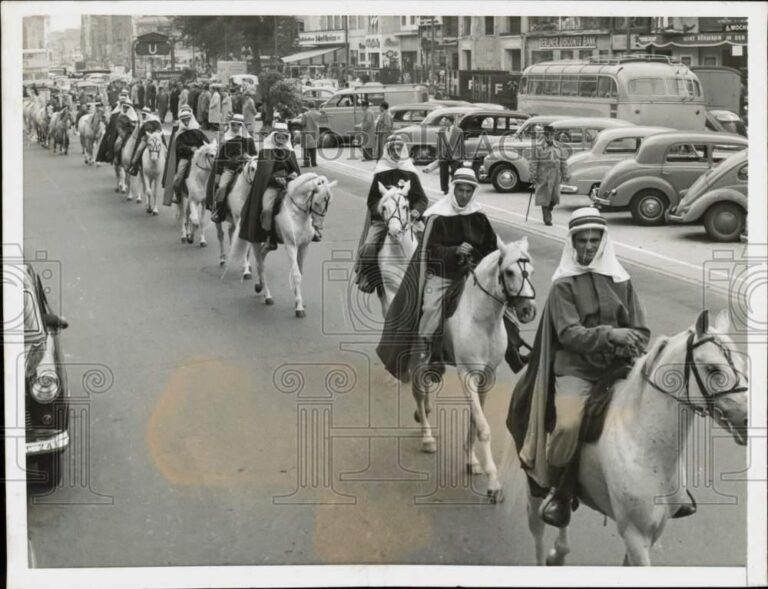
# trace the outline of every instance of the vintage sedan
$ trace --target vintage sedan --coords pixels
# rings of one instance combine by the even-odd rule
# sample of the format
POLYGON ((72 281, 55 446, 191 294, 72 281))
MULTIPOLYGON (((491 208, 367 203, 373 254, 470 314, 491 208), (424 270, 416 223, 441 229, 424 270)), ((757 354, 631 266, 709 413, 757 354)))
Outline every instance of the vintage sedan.
POLYGON ((23 265, 24 328, 25 332, 25 422, 28 483, 48 489, 58 486, 62 472, 62 455, 69 445, 68 416, 69 394, 58 333, 69 325, 66 320, 54 314, 50 308, 41 280, 30 265, 23 265))
POLYGON ((514 135, 529 115, 517 111, 480 109, 471 104, 471 106, 449 107, 432 111, 420 125, 415 125, 398 130, 398 135, 403 136, 409 148, 409 152, 415 163, 429 163, 435 159, 437 152, 437 143, 441 120, 446 117, 453 118, 464 133, 466 159, 477 162, 478 167, 481 161, 503 137, 514 135))
POLYGON ((572 155, 568 160, 568 167, 570 180, 568 184, 561 184, 560 189, 562 194, 582 195, 587 196, 595 194, 606 173, 617 163, 634 156, 643 140, 648 136, 660 133, 674 131, 674 129, 663 127, 632 126, 628 127, 607 129, 599 133, 592 149, 572 155))
POLYGON ((609 207, 614 210, 629 209, 635 222, 641 225, 661 225, 665 223, 667 209, 677 206, 683 193, 703 174, 719 162, 738 151, 746 149, 749 141, 745 138, 730 134, 689 131, 680 131, 649 136, 643 141, 635 157, 618 163, 606 175, 593 202, 598 207, 609 207))
MULTIPOLYGON (((521 134, 525 132, 530 134, 505 139, 485 158, 479 173, 481 180, 490 179, 497 192, 508 193, 519 190, 523 183, 530 183, 530 167, 529 160, 537 140, 533 126, 534 136, 525 128, 520 129, 521 134)), ((548 117, 542 116, 529 118, 528 125, 540 125, 549 124, 555 129, 555 136, 572 154, 591 149, 597 135, 604 129, 635 126, 633 124, 622 120, 609 118, 590 118, 548 117)))
POLYGON ((474 106, 465 101, 428 101, 428 102, 409 104, 405 104, 393 106, 389 109, 393 120, 393 128, 396 130, 419 124, 425 120, 430 113, 436 110, 454 106, 474 106))
POLYGON ((745 122, 736 114, 730 111, 724 110, 711 110, 707 109, 705 125, 706 129, 717 132, 732 133, 747 137, 747 128, 745 122))
POLYGON ((746 232, 746 222, 748 207, 748 150, 744 149, 732 155, 715 166, 697 179, 684 195, 678 205, 670 210, 667 219, 670 223, 683 224, 703 222, 706 233, 713 241, 722 242, 739 241, 742 234, 746 232))

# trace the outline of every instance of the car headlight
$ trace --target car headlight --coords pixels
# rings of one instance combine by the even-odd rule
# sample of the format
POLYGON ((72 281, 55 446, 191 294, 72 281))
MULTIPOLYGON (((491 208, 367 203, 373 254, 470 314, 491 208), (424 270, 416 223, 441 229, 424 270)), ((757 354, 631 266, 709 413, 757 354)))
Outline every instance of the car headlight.
POLYGON ((615 188, 611 190, 610 190, 608 194, 610 196, 615 196, 617 193, 617 189, 615 188))
POLYGON ((39 372, 32 384, 31 391, 32 397, 38 402, 44 404, 51 403, 58 395, 60 391, 60 380, 55 370, 50 369, 46 369, 39 372))

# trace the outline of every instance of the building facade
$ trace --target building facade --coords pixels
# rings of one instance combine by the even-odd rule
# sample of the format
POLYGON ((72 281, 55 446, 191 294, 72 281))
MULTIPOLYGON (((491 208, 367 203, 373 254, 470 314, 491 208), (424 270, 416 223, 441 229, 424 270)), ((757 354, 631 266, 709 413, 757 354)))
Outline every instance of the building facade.
POLYGON ((126 15, 82 15, 81 20, 81 52, 88 68, 109 68, 116 67, 130 70, 132 45, 135 35, 133 24, 133 17, 126 15))
POLYGON ((82 59, 80 40, 80 29, 68 29, 61 31, 52 31, 49 36, 50 38, 50 47, 51 61, 53 65, 72 67, 74 63, 82 59))
POLYGON ((48 16, 30 16, 22 18, 22 35, 23 81, 43 80, 47 78, 50 61, 49 30, 50 25, 48 16))

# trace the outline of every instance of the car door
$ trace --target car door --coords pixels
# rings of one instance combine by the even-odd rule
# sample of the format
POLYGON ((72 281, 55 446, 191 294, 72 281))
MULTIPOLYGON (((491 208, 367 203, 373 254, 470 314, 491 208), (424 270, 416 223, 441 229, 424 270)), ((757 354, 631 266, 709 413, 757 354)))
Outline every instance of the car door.
POLYGON ((320 111, 320 126, 329 128, 334 134, 344 137, 354 132, 355 118, 355 112, 356 96, 353 94, 344 94, 331 98, 320 111))
POLYGON ((662 176, 674 189, 678 195, 683 190, 687 190, 699 176, 709 170, 710 164, 707 151, 709 146, 705 144, 677 143, 669 146, 666 150, 661 170, 662 176))
POLYGON ((495 117, 487 115, 467 115, 461 120, 460 125, 464 133, 465 143, 465 154, 468 159, 476 159, 479 151, 484 149, 486 155, 490 150, 488 147, 488 136, 493 134, 495 125, 495 117))

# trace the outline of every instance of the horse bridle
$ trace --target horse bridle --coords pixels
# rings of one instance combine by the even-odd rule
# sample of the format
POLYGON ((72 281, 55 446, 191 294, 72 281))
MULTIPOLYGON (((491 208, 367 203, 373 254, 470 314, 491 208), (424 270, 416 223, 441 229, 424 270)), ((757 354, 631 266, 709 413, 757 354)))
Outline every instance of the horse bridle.
POLYGON ((521 270, 522 281, 519 290, 514 294, 510 292, 502 270, 503 255, 500 251, 498 266, 498 279, 506 300, 501 300, 483 286, 476 275, 474 265, 470 266, 470 271, 473 277, 474 283, 481 291, 502 305, 512 306, 517 300, 534 300, 536 295, 535 288, 530 280, 529 273, 525 265, 530 264, 530 259, 524 256, 515 261, 521 270), (521 295, 527 283, 530 286, 532 295, 521 295))
POLYGON ((695 332, 691 331, 687 338, 683 385, 685 392, 685 398, 680 397, 657 384, 645 369, 641 370, 641 374, 653 388, 689 408, 702 417, 711 416, 715 409, 714 404, 715 400, 723 396, 739 393, 747 392, 748 388, 744 386, 738 386, 740 379, 729 389, 712 393, 705 385, 698 368, 693 358, 693 350, 707 343, 712 343, 720 349, 727 361, 730 368, 736 376, 745 377, 735 366, 729 350, 712 335, 704 337, 695 342, 695 332), (705 407, 698 406, 692 402, 690 394, 690 378, 691 372, 705 400, 705 407))
MULTIPOLYGON (((204 171, 208 171, 209 172, 213 169, 213 165, 209 168, 204 167, 199 165, 199 164, 196 160, 195 162, 195 166, 204 171)), ((206 157, 205 159, 207 159, 207 154, 206 157)))

